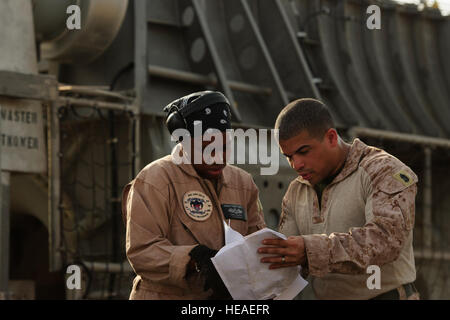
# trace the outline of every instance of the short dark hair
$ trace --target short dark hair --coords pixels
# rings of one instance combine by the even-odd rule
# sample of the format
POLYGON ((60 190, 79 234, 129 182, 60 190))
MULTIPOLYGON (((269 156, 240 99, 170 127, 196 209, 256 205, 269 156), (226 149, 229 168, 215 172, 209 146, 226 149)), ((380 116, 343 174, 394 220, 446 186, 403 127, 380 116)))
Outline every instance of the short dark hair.
POLYGON ((299 134, 306 129, 310 136, 318 139, 322 138, 327 130, 334 127, 333 120, 329 111, 325 104, 318 100, 310 98, 302 98, 291 102, 281 111, 276 120, 275 129, 279 129, 279 140, 287 140, 299 134))

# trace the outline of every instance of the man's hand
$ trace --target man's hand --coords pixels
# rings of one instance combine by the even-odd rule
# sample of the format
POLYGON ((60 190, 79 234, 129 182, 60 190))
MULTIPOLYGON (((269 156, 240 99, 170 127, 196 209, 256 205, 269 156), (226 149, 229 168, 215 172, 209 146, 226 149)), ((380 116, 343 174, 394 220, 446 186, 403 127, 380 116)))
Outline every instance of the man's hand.
POLYGON ((217 300, 231 300, 232 298, 229 292, 211 261, 211 257, 214 257, 217 251, 209 248, 203 245, 197 245, 189 254, 192 260, 198 264, 199 271, 205 278, 205 285, 204 290, 212 289, 213 293, 210 299, 217 300))
POLYGON ((290 236, 287 240, 275 239, 265 239, 261 242, 265 245, 269 245, 271 247, 262 247, 258 249, 258 253, 273 254, 275 256, 265 257, 260 260, 263 263, 271 263, 268 269, 276 269, 286 267, 290 267, 300 265, 304 265, 306 262, 306 254, 304 242, 303 238, 300 236, 290 236))

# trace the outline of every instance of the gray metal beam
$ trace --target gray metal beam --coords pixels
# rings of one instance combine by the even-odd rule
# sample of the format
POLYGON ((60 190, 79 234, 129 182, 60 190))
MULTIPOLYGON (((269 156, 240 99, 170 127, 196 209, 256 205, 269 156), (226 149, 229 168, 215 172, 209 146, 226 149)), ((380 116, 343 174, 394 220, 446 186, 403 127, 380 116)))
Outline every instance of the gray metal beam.
POLYGON ((59 105, 63 105, 84 106, 96 108, 101 108, 114 110, 131 111, 135 113, 139 113, 139 106, 135 104, 129 103, 119 103, 100 101, 92 99, 81 98, 77 98, 61 96, 55 101, 59 105))
MULTIPOLYGON (((9 223, 10 219, 9 214, 9 198, 8 191, 7 187, 3 186, 2 156, 2 143, 0 143, 0 300, 4 299, 8 299, 8 292, 9 270, 9 229, 10 231, 9 223)), ((0 121, 0 134, 2 131, 2 121, 0 121)))
POLYGON ((135 44, 134 53, 135 51, 134 62, 135 86, 136 90, 137 106, 141 107, 146 98, 148 80, 147 65, 147 32, 148 28, 147 23, 147 1, 143 0, 136 0, 132 2, 134 6, 135 38, 135 44))
MULTIPOLYGON (((143 166, 141 164, 142 156, 141 149, 142 151, 141 140, 141 113, 137 113, 136 115, 135 113, 135 137, 134 142, 135 146, 134 155, 134 173, 135 175, 140 171, 143 166)), ((132 178, 135 179, 134 175, 132 178)))
POLYGON ((432 233, 433 229, 432 220, 432 151, 430 147, 426 147, 424 150, 424 164, 425 162, 424 171, 424 175, 423 198, 423 215, 422 220, 423 246, 425 249, 432 250, 432 233))
POLYGON ((420 248, 414 250, 414 256, 416 259, 437 260, 450 261, 450 252, 439 251, 426 249, 420 249, 420 248))
MULTIPOLYGON (((10 206, 10 173, 2 170, 0 174, 0 300, 9 298, 9 288, 8 288, 10 264, 10 206)), ((0 151, 1 153, 1 146, 0 151)))
POLYGON ((17 98, 44 100, 52 100, 56 98, 58 94, 57 89, 57 81, 53 76, 29 74, 0 70, 0 96, 7 96, 17 98))
POLYGON ((47 130, 48 144, 47 148, 48 174, 49 178, 48 185, 48 214, 49 236, 49 269, 54 272, 60 270, 62 267, 61 244, 61 218, 60 203, 61 205, 60 189, 61 183, 60 179, 61 175, 60 166, 60 140, 59 127, 58 108, 49 103, 47 105, 47 130))
MULTIPOLYGON (((151 76, 159 77, 200 85, 218 87, 218 79, 214 76, 207 76, 200 74, 189 72, 153 65, 149 65, 148 70, 151 76)), ((232 80, 228 80, 229 87, 234 90, 248 93, 253 94, 269 96, 272 94, 272 89, 267 87, 261 87, 254 85, 232 80)))
POLYGON ((260 32, 247 0, 240 0, 240 4, 247 18, 251 28, 253 32, 253 35, 256 39, 262 53, 271 75, 274 82, 279 95, 283 103, 286 104, 289 102, 287 95, 277 71, 271 57, 263 38, 260 32))
POLYGON ((448 139, 430 137, 411 134, 401 133, 368 128, 356 127, 351 127, 348 132, 351 137, 355 137, 362 136, 379 138, 384 139, 411 143, 421 145, 428 147, 437 147, 441 148, 450 149, 450 140, 448 139))
POLYGON ((134 271, 128 261, 128 260, 123 261, 125 262, 119 263, 99 262, 83 261, 83 264, 92 272, 116 273, 120 273, 119 274, 127 272, 129 273, 134 272, 134 271))
POLYGON ((133 102, 134 98, 120 94, 115 92, 109 91, 109 89, 105 89, 93 88, 89 86, 69 85, 60 84, 58 87, 59 92, 63 93, 67 92, 74 93, 78 93, 94 97, 104 97, 122 100, 123 101, 133 102))
POLYGON ((227 41, 217 41, 220 54, 230 78, 240 82, 271 88, 273 93, 269 96, 259 96, 251 95, 241 92, 235 92, 236 99, 242 112, 244 122, 250 122, 256 124, 272 125, 279 112, 289 101, 285 90, 257 24, 249 4, 243 0, 224 0, 220 1, 205 1, 205 6, 212 33, 218 39, 223 38, 227 41))
POLYGON ((215 70, 217 78, 219 85, 223 92, 230 102, 231 111, 238 122, 242 121, 242 117, 237 107, 234 96, 232 92, 228 81, 226 75, 225 70, 220 58, 212 37, 208 24, 198 0, 192 0, 192 4, 196 13, 197 17, 211 57, 215 70))
MULTIPOLYGON (((236 28, 242 28, 245 32, 250 34, 251 30, 244 14, 240 13, 237 18, 229 15, 228 6, 233 6, 227 1, 200 1, 202 14, 206 21, 208 32, 212 37, 218 58, 223 67, 229 86, 233 94, 243 122, 251 122, 255 124, 264 122, 268 119, 266 112, 262 113, 261 108, 265 111, 276 110, 284 104, 280 101, 278 92, 274 83, 271 79, 268 68, 258 50, 258 44, 256 40, 247 42, 247 38, 243 36, 235 38, 236 28), (240 45, 244 42, 253 46, 252 50, 254 60, 242 58, 240 45), (256 72, 265 76, 256 76, 247 70, 248 62, 261 66, 256 72)), ((216 88, 215 81, 218 80, 212 58, 207 50, 198 50, 208 46, 204 37, 203 29, 195 18, 194 10, 190 1, 180 1, 188 6, 183 6, 179 16, 185 24, 182 31, 184 40, 188 42, 188 53, 190 67, 188 70, 175 66, 169 66, 173 69, 191 72, 202 77, 194 77, 198 80, 203 81, 211 77, 215 83, 211 87, 216 88), (205 46, 198 46, 204 42, 205 46)), ((159 65, 165 65, 162 63, 152 63, 159 65)), ((171 85, 178 85, 171 81, 171 85)))
POLYGON ((317 85, 321 95, 321 100, 328 106, 336 125, 341 127, 346 126, 357 125, 356 119, 348 110, 346 104, 337 89, 327 68, 324 57, 323 47, 320 38, 318 28, 318 16, 325 14, 320 1, 294 0, 283 0, 284 9, 295 31, 306 58, 311 69, 312 74, 322 79, 322 82, 317 85))
POLYGON ((258 0, 258 6, 259 28, 265 40, 268 49, 280 75, 282 81, 285 88, 290 92, 296 93, 296 97, 313 97, 321 100, 321 95, 318 89, 302 48, 283 6, 279 0, 258 0))
POLYGON ((450 14, 440 24, 439 32, 438 37, 439 37, 438 42, 438 47, 440 59, 443 67, 442 72, 445 78, 445 82, 447 90, 447 92, 450 92, 450 59, 447 58, 449 54, 450 50, 450 14))

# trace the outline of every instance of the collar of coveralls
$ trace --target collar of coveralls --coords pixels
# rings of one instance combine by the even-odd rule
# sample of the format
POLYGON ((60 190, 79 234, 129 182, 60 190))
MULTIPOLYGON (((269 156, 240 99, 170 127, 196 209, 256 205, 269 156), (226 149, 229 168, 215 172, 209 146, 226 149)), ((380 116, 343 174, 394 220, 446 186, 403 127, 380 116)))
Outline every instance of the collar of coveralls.
MULTIPOLYGON (((182 162, 182 163, 178 165, 183 172, 191 176, 201 179, 207 180, 206 178, 202 178, 197 172, 192 164, 190 164, 182 162)), ((224 173, 225 170, 229 171, 229 165, 227 164, 224 168, 219 178, 218 179, 218 184, 226 186, 229 182, 229 177, 225 174, 224 173)))

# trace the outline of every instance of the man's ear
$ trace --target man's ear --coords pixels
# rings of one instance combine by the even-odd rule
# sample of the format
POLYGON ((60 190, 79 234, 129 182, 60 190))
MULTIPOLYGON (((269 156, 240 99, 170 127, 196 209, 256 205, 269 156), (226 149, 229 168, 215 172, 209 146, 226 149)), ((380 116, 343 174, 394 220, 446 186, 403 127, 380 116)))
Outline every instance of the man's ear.
POLYGON ((336 147, 338 143, 338 135, 336 129, 332 128, 329 128, 325 134, 325 138, 327 143, 332 147, 336 147))

